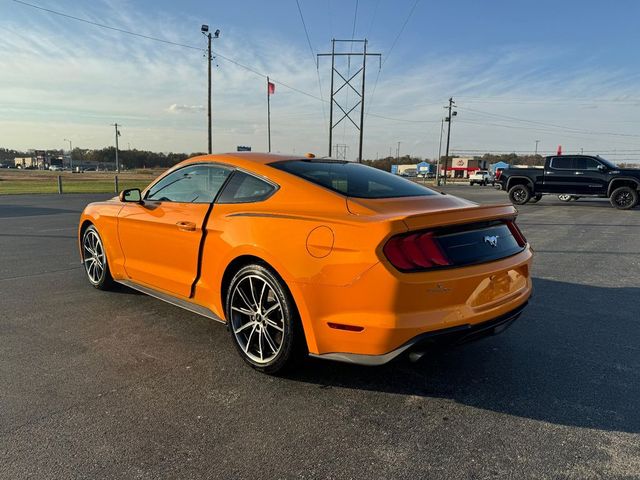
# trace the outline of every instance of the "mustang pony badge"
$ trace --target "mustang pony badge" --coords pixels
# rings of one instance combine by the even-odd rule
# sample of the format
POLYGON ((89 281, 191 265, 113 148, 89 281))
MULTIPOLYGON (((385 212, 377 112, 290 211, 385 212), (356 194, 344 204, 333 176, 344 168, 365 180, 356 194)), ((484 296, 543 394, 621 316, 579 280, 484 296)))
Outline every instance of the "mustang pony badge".
POLYGON ((484 236, 484 243, 486 243, 490 245, 492 247, 497 247, 498 241, 499 236, 484 236))

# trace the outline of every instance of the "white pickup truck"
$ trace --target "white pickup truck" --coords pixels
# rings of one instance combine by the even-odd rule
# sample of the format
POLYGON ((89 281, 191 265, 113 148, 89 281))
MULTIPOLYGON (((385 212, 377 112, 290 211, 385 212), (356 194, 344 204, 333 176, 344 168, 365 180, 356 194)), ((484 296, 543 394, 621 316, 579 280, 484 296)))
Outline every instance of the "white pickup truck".
POLYGON ((471 187, 475 184, 481 185, 485 186, 489 184, 495 185, 495 179, 491 172, 484 170, 480 170, 474 172, 469 178, 471 187))

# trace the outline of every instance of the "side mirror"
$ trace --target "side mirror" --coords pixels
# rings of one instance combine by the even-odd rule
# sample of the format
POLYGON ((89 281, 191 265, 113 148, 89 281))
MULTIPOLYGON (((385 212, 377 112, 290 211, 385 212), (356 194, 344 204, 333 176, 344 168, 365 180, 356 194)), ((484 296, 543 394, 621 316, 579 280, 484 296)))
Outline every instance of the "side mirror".
POLYGON ((598 170, 601 171, 601 172, 606 170, 606 167, 604 165, 600 164, 597 167, 598 170))
POLYGON ((138 203, 142 203, 141 192, 137 187, 132 189, 126 189, 122 191, 119 195, 119 199, 121 202, 138 203))

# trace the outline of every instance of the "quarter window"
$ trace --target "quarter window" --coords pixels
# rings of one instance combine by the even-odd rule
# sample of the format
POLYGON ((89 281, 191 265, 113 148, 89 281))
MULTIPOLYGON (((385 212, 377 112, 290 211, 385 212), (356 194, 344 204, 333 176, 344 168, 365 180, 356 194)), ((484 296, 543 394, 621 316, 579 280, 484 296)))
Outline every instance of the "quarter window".
POLYGON ((215 165, 194 165, 182 168, 166 176, 151 187, 146 196, 146 200, 166 202, 189 203, 212 203, 231 171, 227 168, 215 165))
POLYGON ((235 171, 233 175, 221 193, 217 203, 249 203, 263 201, 273 194, 277 188, 271 184, 252 175, 239 171, 235 171))

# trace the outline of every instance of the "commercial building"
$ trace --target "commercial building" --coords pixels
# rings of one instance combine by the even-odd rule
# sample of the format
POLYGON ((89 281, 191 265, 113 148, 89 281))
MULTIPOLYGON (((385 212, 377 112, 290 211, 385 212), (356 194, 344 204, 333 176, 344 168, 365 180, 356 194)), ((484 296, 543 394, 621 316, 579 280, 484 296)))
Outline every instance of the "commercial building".
MULTIPOLYGON (((489 166, 488 161, 483 159, 467 157, 454 157, 449 160, 446 171, 447 178, 467 178, 476 171, 481 170, 487 170, 489 166)), ((441 162, 440 167, 440 175, 444 175, 445 171, 444 162, 441 162)))

